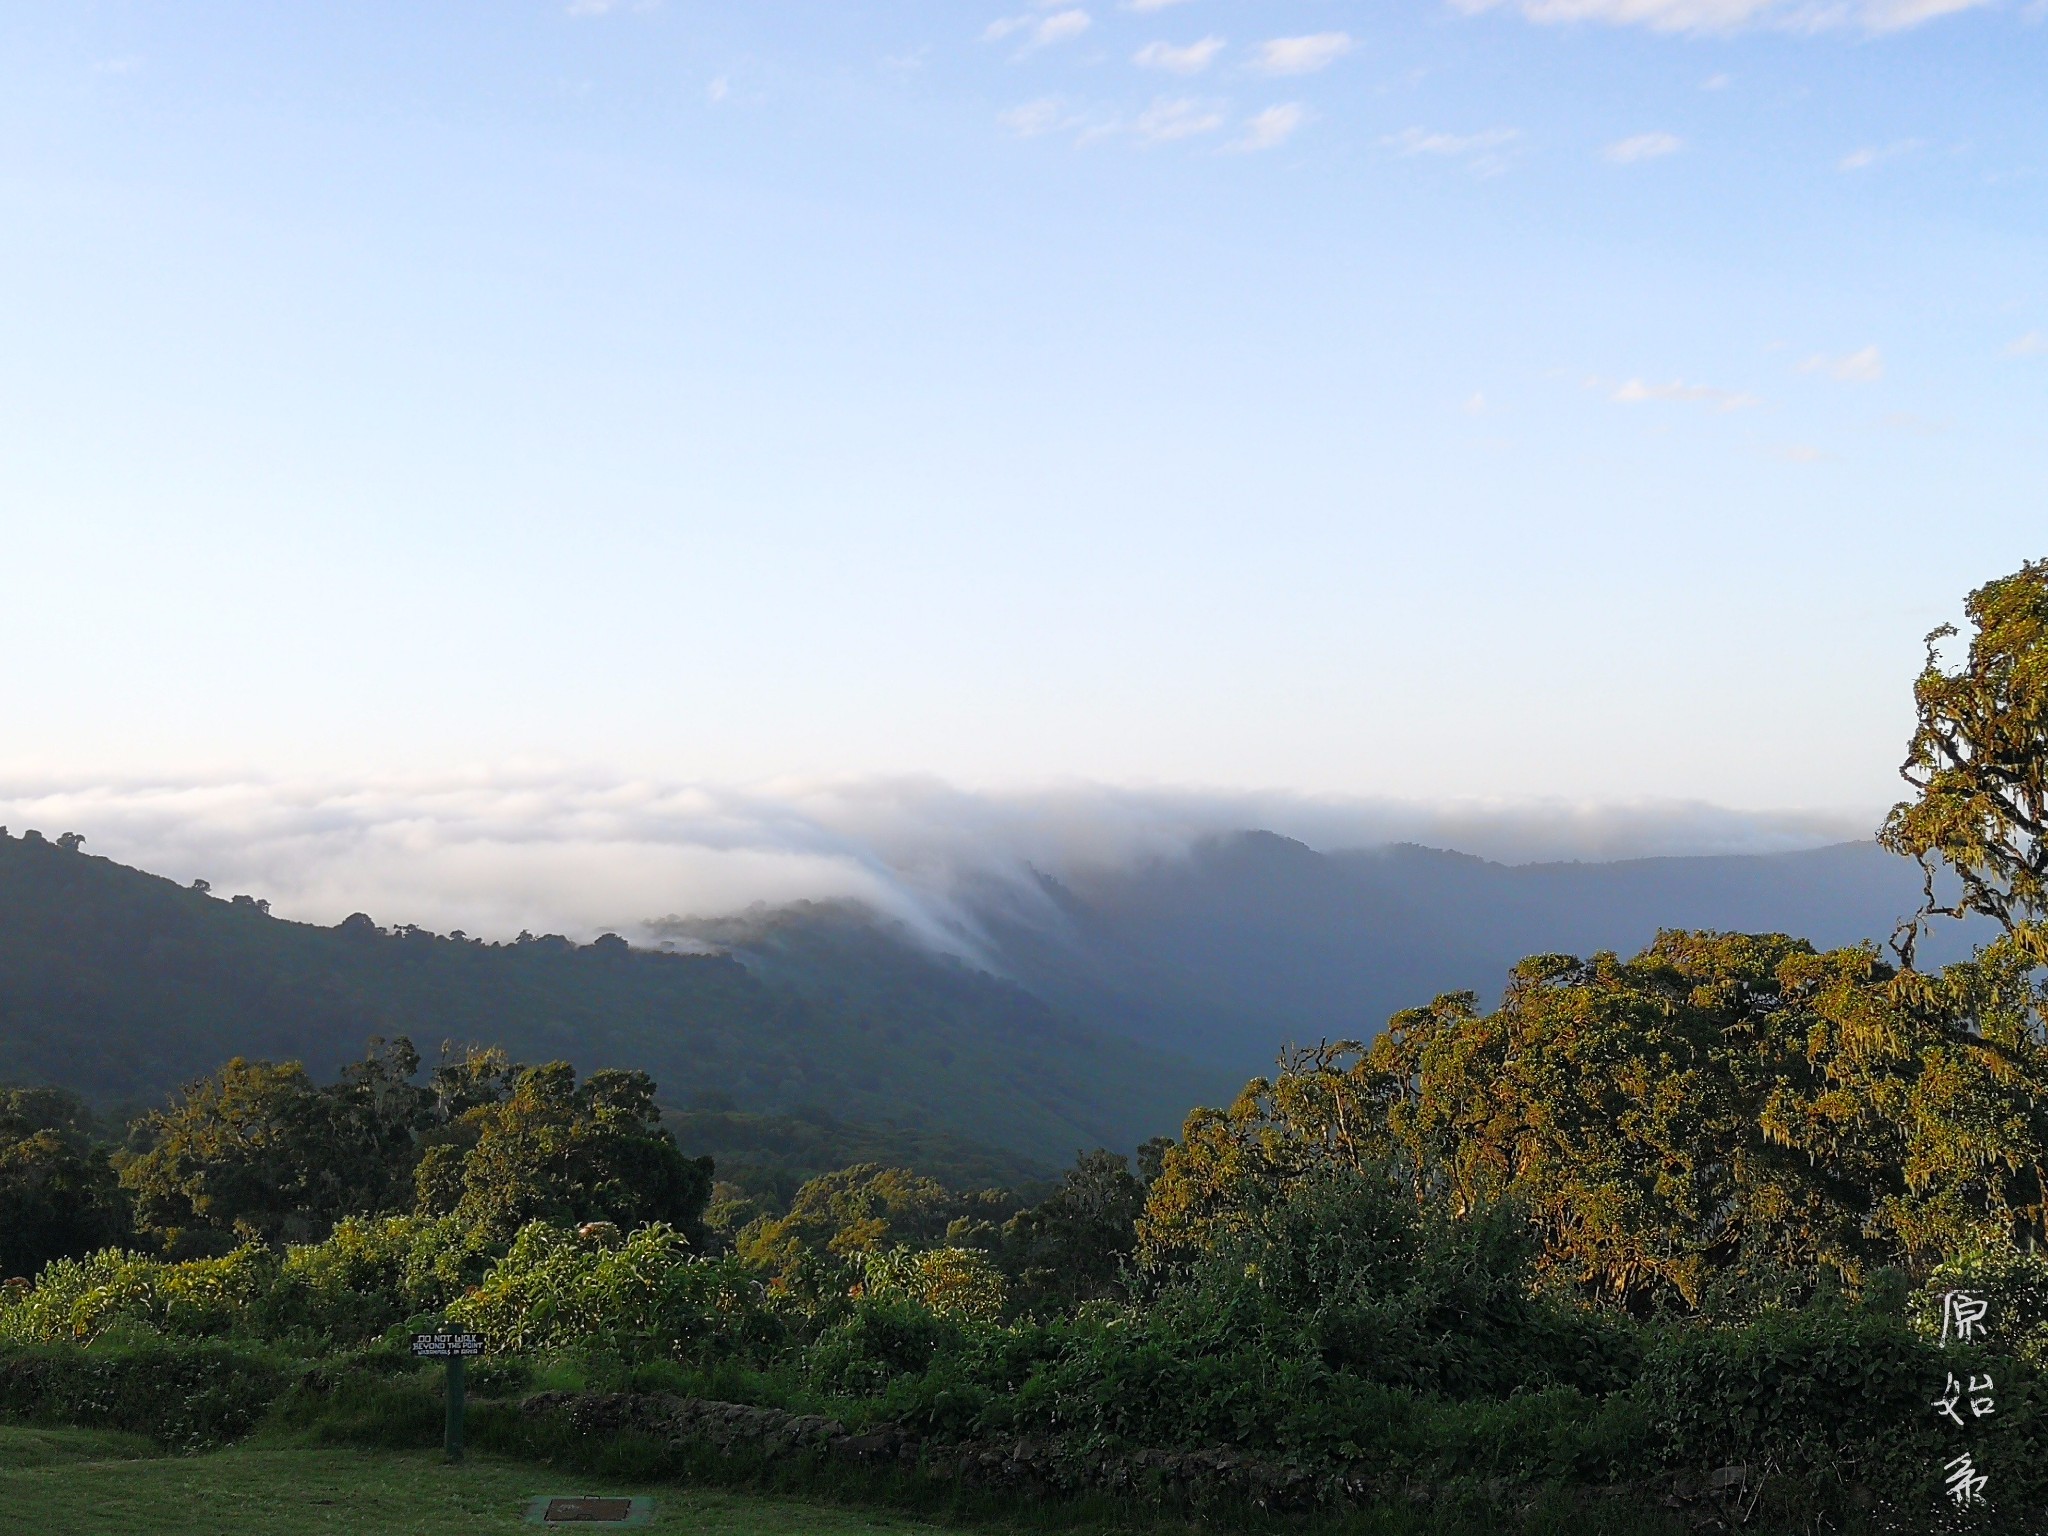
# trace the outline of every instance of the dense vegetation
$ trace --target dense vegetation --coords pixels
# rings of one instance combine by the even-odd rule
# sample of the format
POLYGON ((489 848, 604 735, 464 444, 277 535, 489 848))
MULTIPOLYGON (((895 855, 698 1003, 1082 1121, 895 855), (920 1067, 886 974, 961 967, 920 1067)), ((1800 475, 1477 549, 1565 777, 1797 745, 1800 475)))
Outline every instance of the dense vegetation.
POLYGON ((430 1073, 399 1039, 319 1085, 300 1067, 234 1060, 107 1144, 81 1105, 43 1090, 0 1100, 0 1224, 25 1270, 0 1299, 0 1410, 203 1444, 270 1417, 398 1444, 432 1434, 432 1388, 402 1352, 407 1330, 444 1319, 486 1336, 481 1433, 515 1449, 706 1476, 703 1451, 646 1425, 690 1423, 688 1398, 831 1416, 909 1475, 1010 1479, 1034 1492, 1302 1512, 1424 1497, 1527 1509, 1542 1491, 1779 1530, 2038 1530, 2048 1490, 2048 562, 1972 594, 1969 657, 1951 672, 1930 653, 1907 775, 1915 793, 1886 822, 1887 845, 1959 877, 1953 901, 1930 884, 1925 923, 1962 909, 1997 934, 1968 960, 1921 970, 1913 926, 1886 956, 1873 945, 1825 950, 1786 935, 1669 931, 1636 956, 1531 957, 1494 1008, 1460 992, 1398 1015, 1376 1040, 1296 1048, 1225 1107, 1195 1110, 1177 1138, 1082 1156, 1048 1193, 976 1187, 878 1161, 739 1185, 675 1140, 644 1073, 517 1066, 498 1051, 450 1051, 430 1073), (1989 1304, 1983 1337, 1949 1337, 1958 1288, 1989 1304), (1961 1451, 1985 1480, 1981 1504, 1956 1504, 1944 1483, 1961 1451))

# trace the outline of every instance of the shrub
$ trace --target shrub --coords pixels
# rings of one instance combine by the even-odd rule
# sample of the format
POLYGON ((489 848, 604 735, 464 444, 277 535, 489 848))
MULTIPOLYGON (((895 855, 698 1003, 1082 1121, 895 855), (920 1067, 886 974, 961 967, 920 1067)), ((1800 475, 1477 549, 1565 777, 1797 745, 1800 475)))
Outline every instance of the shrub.
POLYGON ((266 1354, 211 1341, 177 1341, 160 1339, 111 1344, 88 1349, 73 1346, 0 1348, 0 1417, 143 1433, 169 1447, 192 1450, 244 1435, 286 1388, 289 1371, 266 1354))
POLYGON ((862 1290, 868 1296, 906 1300, 944 1318, 991 1322, 1001 1317, 1005 1303, 1004 1277, 987 1255, 980 1250, 949 1247, 921 1250, 899 1247, 888 1252, 864 1255, 862 1267, 862 1290))
POLYGON ((479 1286, 447 1308, 449 1319, 484 1335, 493 1351, 514 1352, 584 1347, 614 1350, 623 1356, 679 1357, 730 1352, 771 1345, 783 1336, 778 1321, 767 1309, 760 1288, 739 1261, 695 1259, 680 1232, 657 1222, 611 1243, 584 1240, 568 1228, 537 1222, 522 1228, 505 1257, 490 1268, 479 1286))

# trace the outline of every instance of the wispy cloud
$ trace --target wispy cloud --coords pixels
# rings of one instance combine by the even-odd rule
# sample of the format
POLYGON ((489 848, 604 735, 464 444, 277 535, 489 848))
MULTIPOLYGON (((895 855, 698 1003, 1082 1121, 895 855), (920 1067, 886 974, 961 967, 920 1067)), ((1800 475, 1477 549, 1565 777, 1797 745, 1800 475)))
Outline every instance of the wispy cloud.
POLYGON ((1628 380, 1613 389, 1608 398, 1618 403, 1635 404, 1663 402, 1700 404, 1722 413, 1757 406, 1761 401, 1754 395, 1701 384, 1691 384, 1678 379, 1665 383, 1650 383, 1638 378, 1628 380))
POLYGON ((1245 121, 1241 135, 1233 144, 1234 148, 1251 151, 1271 149, 1285 142, 1300 128, 1307 116, 1305 108, 1297 103, 1285 103, 1268 107, 1245 121))
POLYGON ((1991 0, 1451 0, 1453 7, 1468 14, 1507 8, 1538 24, 1597 23, 1675 33, 1729 33, 1761 27, 1805 33, 1851 28, 1873 33, 1900 31, 1986 4, 1991 0))
POLYGON ((1218 105, 1189 98, 1159 99, 1135 120, 1132 130, 1141 141, 1150 144, 1174 142, 1213 132, 1221 128, 1226 120, 1224 112, 1218 105))
POLYGON ((718 76, 708 83, 706 90, 706 100, 714 105, 725 101, 730 93, 730 85, 727 76, 718 76))
POLYGON ((2040 331, 2030 331, 2008 344, 2003 350, 2007 357, 2030 357, 2048 355, 2048 334, 2040 331))
POLYGON ((1880 416, 1876 423, 1878 429, 1887 434, 1919 438, 1938 437, 1952 430, 1953 422, 1946 419, 1923 417, 1910 412, 1894 411, 1880 416))
POLYGON ((1079 120, 1059 98, 1048 97, 1029 102, 999 114, 999 122, 1014 135, 1021 138, 1037 137, 1079 124, 1079 120))
POLYGON ((1125 8, 1137 12, 1156 12, 1177 4, 1186 3, 1186 0, 1126 0, 1125 8))
POLYGON ((1882 380, 1886 369, 1879 347, 1874 344, 1844 355, 1815 354, 1800 364, 1800 372, 1824 374, 1839 381, 1853 383, 1873 383, 1882 380))
POLYGON ((1318 34, 1270 39, 1260 45, 1253 67, 1266 75, 1298 75, 1321 71, 1353 50, 1353 39, 1345 32, 1327 32, 1318 34))
POLYGON ((1017 34, 1024 35, 1024 53, 1079 37, 1093 24, 1090 14, 1085 9, 1073 8, 1038 16, 1026 15, 999 19, 989 23, 982 35, 984 41, 999 41, 1017 34))
POLYGON ((1477 175, 1494 175, 1506 169, 1522 138, 1521 130, 1503 127, 1464 134, 1447 133, 1412 127, 1381 139, 1382 145, 1405 157, 1426 156, 1458 160, 1477 175))
POLYGON ((143 59, 139 56, 129 55, 100 60, 93 65, 94 72, 103 74, 122 75, 135 73, 143 67, 143 59))
POLYGON ((1845 173, 1864 170, 1885 162, 1912 154, 1924 146, 1924 141, 1917 139, 1905 139, 1883 146, 1863 146, 1843 156, 1836 168, 1845 173))
POLYGON ((1160 41, 1149 42, 1133 56, 1133 62, 1140 67, 1185 75, 1195 74, 1205 70, 1226 45, 1221 37, 1211 36, 1186 45, 1175 45, 1160 41))
POLYGON ((1684 142, 1678 137, 1667 132, 1649 132, 1628 137, 1607 146, 1603 152, 1604 158, 1616 164, 1631 164, 1676 154, 1684 142))

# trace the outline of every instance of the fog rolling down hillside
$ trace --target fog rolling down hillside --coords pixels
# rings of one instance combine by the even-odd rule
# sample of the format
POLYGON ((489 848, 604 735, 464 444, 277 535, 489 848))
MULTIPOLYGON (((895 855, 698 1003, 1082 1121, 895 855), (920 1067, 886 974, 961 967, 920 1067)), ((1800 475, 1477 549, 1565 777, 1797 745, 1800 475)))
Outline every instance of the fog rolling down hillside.
MULTIPOLYGON (((1025 987, 1085 1022, 1246 1074, 1266 1070, 1283 1042, 1370 1036, 1395 1012, 1457 989, 1496 997, 1514 961, 1535 953, 1635 952, 1666 927, 1785 932, 1827 947, 1887 939, 1920 899, 1919 871, 1912 863, 1865 841, 1790 853, 1508 866, 1457 853, 1408 845, 1325 854, 1281 836, 1259 832, 1210 840, 1181 858, 1041 883, 1044 904, 989 897, 976 910, 1007 971, 1025 987)), ((1945 922, 1921 946, 1922 965, 1966 954, 1974 931, 1945 922)))
POLYGON ((901 942, 869 915, 821 908, 783 915, 765 924, 795 980, 784 982, 717 955, 674 955, 631 949, 617 937, 581 946, 559 937, 494 945, 356 917, 330 928, 279 919, 248 897, 224 899, 37 837, 0 833, 0 1081, 69 1086, 110 1107, 152 1103, 234 1055, 303 1062, 320 1079, 361 1055, 370 1036, 410 1035, 430 1060, 442 1041, 502 1046, 524 1062, 568 1059, 582 1071, 621 1066, 650 1071, 668 1104, 718 1102, 749 1113, 825 1109, 846 1121, 939 1129, 1055 1167, 1094 1145, 1127 1147, 1178 1124, 1189 1105, 1229 1091, 1228 1074, 1074 1020, 1017 985, 901 942))

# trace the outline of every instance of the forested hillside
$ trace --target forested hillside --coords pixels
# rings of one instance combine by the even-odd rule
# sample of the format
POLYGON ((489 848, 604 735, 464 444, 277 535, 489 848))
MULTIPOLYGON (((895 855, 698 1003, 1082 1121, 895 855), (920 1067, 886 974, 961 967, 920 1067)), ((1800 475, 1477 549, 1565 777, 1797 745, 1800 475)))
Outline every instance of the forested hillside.
MULTIPOLYGON (((1499 997, 1515 964, 1528 953, 1634 953, 1665 928, 1797 933, 1827 947, 1885 940, 1919 901, 1919 872, 1871 841, 1782 854, 1508 866, 1454 852, 1411 846, 1324 853, 1268 832, 1248 832, 1201 842, 1184 856, 1041 879, 1024 900, 1010 887, 968 892, 963 905, 1004 973, 1069 1016, 1135 1042, 1216 1063, 1234 1080, 1268 1067, 1284 1043, 1373 1036, 1393 1014, 1448 989, 1499 997)), ((840 958, 816 927, 832 910, 800 906, 738 918, 667 926, 726 948, 797 984, 835 984, 840 958)), ((1983 934, 1982 920, 1945 926, 1923 952, 1929 960, 1961 958, 1983 934)))
POLYGON ((816 914, 789 943, 832 978, 800 989, 761 980, 731 958, 636 951, 615 937, 580 946, 552 936, 499 945, 405 928, 385 931, 361 915, 329 929, 273 918, 251 898, 224 899, 94 857, 64 839, 0 835, 0 1081, 63 1084, 110 1104, 153 1100, 233 1055, 302 1061, 318 1075, 360 1055, 370 1035, 411 1035, 431 1054, 440 1041, 489 1042, 524 1060, 564 1059, 585 1067, 627 1061, 652 1072, 678 1106, 707 1091, 743 1111, 788 1111, 824 1106, 848 1121, 920 1123, 1058 1165, 1086 1145, 1129 1145, 1176 1126, 1188 1106, 1227 1094, 1227 1077, 1075 1024, 1020 988, 894 941, 859 913, 816 914))

